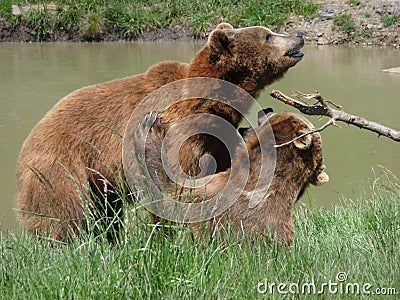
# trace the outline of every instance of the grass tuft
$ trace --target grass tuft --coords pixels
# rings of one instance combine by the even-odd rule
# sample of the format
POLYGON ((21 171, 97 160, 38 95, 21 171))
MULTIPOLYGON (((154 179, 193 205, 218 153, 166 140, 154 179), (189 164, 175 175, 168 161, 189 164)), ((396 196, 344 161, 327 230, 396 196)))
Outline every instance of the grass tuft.
POLYGON ((333 23, 336 26, 346 33, 349 37, 350 38, 354 38, 357 28, 357 26, 354 21, 351 15, 352 14, 348 14, 344 13, 344 14, 339 15, 334 18, 333 23))
POLYGON ((99 0, 85 0, 81 1, 67 0, 2 0, 0 4, 0 17, 17 26, 27 25, 31 29, 35 31, 37 40, 45 40, 50 36, 54 38, 60 32, 66 31, 90 40, 95 36, 111 30, 117 33, 123 39, 134 39, 144 32, 149 30, 177 25, 186 26, 191 29, 194 36, 203 37, 222 19, 230 22, 235 26, 261 25, 275 27, 282 24, 291 14, 302 15, 314 15, 319 7, 310 0, 287 0, 271 1, 253 0, 245 1, 241 0, 237 1, 225 0, 213 1, 209 0, 196 2, 191 0, 150 1, 146 0, 137 1, 115 0, 111 1, 99 0), (28 12, 17 18, 11 15, 11 7, 12 3, 27 8, 31 7, 28 12), (57 8, 55 13, 46 9, 35 10, 31 6, 37 4, 45 9, 49 3, 55 3, 57 8))
POLYGON ((394 14, 385 13, 381 15, 381 17, 382 21, 385 27, 389 27, 395 24, 399 21, 399 16, 394 14))
MULTIPOLYGON (((24 233, 0 233, 0 293, 3 299, 42 299, 65 298, 81 299, 85 298, 108 299, 130 298, 137 299, 196 299, 200 298, 255 299, 269 296, 271 283, 297 284, 300 288, 302 284, 313 283, 317 289, 313 295, 298 293, 295 297, 300 299, 321 298, 317 291, 328 281, 339 284, 335 296, 352 298, 353 294, 341 294, 339 287, 345 288, 345 283, 370 284, 369 292, 374 292, 377 288, 396 289, 400 292, 399 278, 400 242, 400 186, 390 181, 377 180, 373 186, 373 197, 329 210, 311 210, 298 206, 293 220, 297 231, 292 248, 281 248, 267 239, 261 238, 250 241, 228 230, 222 238, 219 234, 211 241, 204 237, 196 240, 191 237, 187 228, 183 226, 166 226, 168 237, 155 225, 149 224, 139 207, 131 206, 126 213, 126 228, 117 245, 111 246, 105 234, 99 234, 98 229, 91 231, 97 226, 88 226, 90 232, 74 239, 65 245, 51 245, 46 241, 24 233), (339 274, 344 274, 346 279, 340 287, 339 274)), ((323 297, 331 297, 329 290, 325 288, 323 297)), ((285 296, 279 295, 276 285, 274 297, 285 296)))

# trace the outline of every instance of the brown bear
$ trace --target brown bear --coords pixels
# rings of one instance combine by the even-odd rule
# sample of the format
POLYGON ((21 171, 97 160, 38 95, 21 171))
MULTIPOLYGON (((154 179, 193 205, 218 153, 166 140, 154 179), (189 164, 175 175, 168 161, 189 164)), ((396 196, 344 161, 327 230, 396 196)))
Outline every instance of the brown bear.
POLYGON ((178 210, 174 199, 196 203, 207 201, 216 196, 221 201, 218 205, 230 201, 234 198, 233 204, 219 215, 211 218, 206 222, 190 224, 195 235, 202 229, 206 227, 213 233, 218 226, 225 227, 228 223, 233 231, 244 233, 245 237, 251 237, 261 234, 271 234, 276 241, 290 245, 295 232, 292 220, 293 206, 309 184, 317 185, 327 182, 329 178, 325 171, 320 134, 316 132, 308 134, 315 128, 306 118, 294 113, 270 113, 262 118, 261 126, 252 130, 247 130, 232 162, 232 167, 223 172, 206 176, 197 182, 200 186, 205 182, 202 187, 193 186, 189 188, 182 188, 165 174, 163 161, 161 159, 161 147, 166 131, 156 113, 149 113, 139 125, 134 134, 135 143, 146 143, 145 152, 145 164, 137 160, 140 171, 148 179, 142 182, 142 190, 146 190, 146 185, 152 181, 150 192, 146 199, 152 199, 159 208, 158 213, 171 216, 175 213, 186 218, 192 213, 198 215, 201 211, 205 216, 213 210, 217 209, 214 202, 210 207, 203 206, 196 210, 178 210), (235 194, 234 187, 223 191, 229 180, 232 180, 231 187, 240 186, 247 177, 247 181, 240 192, 235 194), (265 161, 270 164, 276 160, 275 170, 266 168, 263 173, 261 169, 265 161), (276 148, 276 155, 271 151, 270 145, 282 145, 276 148), (266 180, 265 175, 271 175, 273 180, 266 180), (259 196, 258 200, 254 203, 254 196, 259 196), (249 165, 243 163, 248 157, 249 165), (158 200, 164 201, 162 207, 158 200), (307 134, 296 140, 294 138, 307 134), (274 136, 269 135, 272 130, 274 136), (260 142, 263 138, 268 140, 260 142), (156 189, 153 184, 158 184, 156 189), (158 194, 159 189, 163 192, 158 194))
MULTIPOLYGON (((197 53, 189 64, 176 62, 162 62, 153 66, 145 73, 76 90, 59 101, 32 130, 23 145, 18 162, 17 177, 19 192, 17 198, 20 218, 29 230, 56 240, 64 240, 72 233, 79 233, 86 225, 87 215, 99 211, 104 213, 100 217, 113 223, 117 232, 120 224, 114 220, 120 220, 122 216, 122 204, 116 192, 117 187, 124 189, 124 173, 122 167, 122 153, 123 134, 132 113, 145 97, 162 86, 181 79, 196 77, 218 78, 234 84, 256 97, 265 86, 282 77, 287 70, 301 60, 303 55, 300 50, 304 43, 302 35, 290 36, 273 33, 268 29, 260 26, 237 29, 226 23, 222 23, 211 33, 205 46, 197 53)), ((184 172, 198 174, 198 161, 203 154, 208 153, 216 159, 218 172, 223 171, 230 167, 230 160, 225 147, 211 136, 199 134, 187 141, 180 151, 179 161, 184 172)), ((242 118, 241 114, 223 103, 202 99, 192 99, 172 106, 165 110, 160 117, 166 129, 187 115, 198 113, 208 113, 220 116, 236 127, 242 118)), ((242 107, 247 110, 251 103, 242 103, 242 107)))

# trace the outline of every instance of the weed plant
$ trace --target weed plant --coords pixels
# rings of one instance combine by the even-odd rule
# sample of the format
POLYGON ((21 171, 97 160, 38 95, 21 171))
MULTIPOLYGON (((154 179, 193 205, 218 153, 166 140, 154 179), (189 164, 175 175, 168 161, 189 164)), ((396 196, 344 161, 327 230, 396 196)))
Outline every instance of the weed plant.
POLYGON ((394 14, 385 13, 381 15, 382 22, 383 22, 385 27, 389 27, 397 23, 399 19, 399 16, 394 14))
POLYGON ((339 15, 334 18, 333 23, 335 26, 339 28, 347 34, 350 39, 354 38, 356 34, 357 26, 354 21, 351 15, 351 14, 344 13, 344 14, 339 15))

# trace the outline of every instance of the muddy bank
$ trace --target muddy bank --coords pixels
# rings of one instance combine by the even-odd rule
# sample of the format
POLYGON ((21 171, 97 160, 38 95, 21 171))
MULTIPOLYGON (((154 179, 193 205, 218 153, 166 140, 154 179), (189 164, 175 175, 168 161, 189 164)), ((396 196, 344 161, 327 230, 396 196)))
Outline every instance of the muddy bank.
MULTIPOLYGON (((316 1, 320 8, 314 16, 310 17, 297 16, 293 15, 283 24, 273 29, 280 32, 293 33, 300 31, 305 32, 306 43, 323 45, 348 43, 362 45, 390 46, 396 48, 400 48, 400 0, 375 0, 371 1, 351 0, 330 1, 324 0, 316 1)), ((194 34, 192 29, 184 25, 177 25, 161 28, 145 30, 139 34, 133 35, 127 35, 120 32, 118 28, 98 24, 91 30, 80 28, 71 29, 55 27, 45 32, 37 32, 41 29, 34 28, 22 20, 16 25, 0 18, 0 42, 29 42, 42 41, 51 42, 55 41, 84 42, 90 42, 132 40, 152 41, 161 40, 170 41, 174 40, 181 41, 189 41, 205 39, 205 35, 194 34)), ((28 12, 29 8, 20 9, 20 15, 28 12)), ((48 10, 55 9, 48 6, 48 10)), ((211 26, 208 31, 212 30, 211 26)))
POLYGON ((281 26, 281 30, 291 33, 298 31, 302 31, 306 32, 306 39, 309 43, 323 45, 348 43, 361 45, 390 46, 396 48, 400 48, 400 1, 396 0, 373 0, 369 1, 353 0, 325 1, 316 1, 320 6, 317 17, 313 18, 305 18, 297 16, 291 17, 285 24, 281 26))
POLYGON ((39 36, 37 30, 23 23, 18 25, 12 24, 3 19, 0 19, 0 42, 35 42, 39 41, 46 42, 101 42, 124 41, 134 40, 147 41, 158 41, 162 40, 167 41, 187 41, 200 40, 206 37, 193 34, 193 32, 189 27, 175 25, 165 28, 150 29, 143 32, 139 35, 131 36, 125 36, 115 28, 104 26, 100 26, 96 31, 90 32, 86 32, 79 30, 75 31, 61 30, 56 29, 43 35, 39 36))

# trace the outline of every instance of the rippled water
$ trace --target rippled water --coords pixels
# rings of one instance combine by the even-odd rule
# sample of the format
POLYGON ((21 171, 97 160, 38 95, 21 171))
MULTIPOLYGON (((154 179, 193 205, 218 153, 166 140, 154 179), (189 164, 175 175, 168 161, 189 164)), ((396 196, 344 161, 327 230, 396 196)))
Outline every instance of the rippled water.
MULTIPOLYGON (((164 42, 160 43, 49 44, 0 44, 0 165, 1 169, 0 178, 0 225, 4 230, 16 227, 15 200, 16 191, 15 172, 17 159, 22 144, 31 129, 58 100, 75 89, 92 84, 143 72, 151 65, 163 60, 176 60, 189 62, 201 44, 164 42)), ((287 93, 297 89, 304 92, 320 91, 325 97, 342 105, 347 112, 358 114, 389 126, 400 129, 400 74, 381 73, 382 69, 400 66, 400 52, 390 49, 343 47, 316 47, 306 46, 304 50, 306 55, 302 62, 288 72, 284 79, 267 88, 260 98, 261 106, 272 106, 276 111, 293 110, 268 96, 268 90, 279 89, 287 93)), ((305 205, 315 207, 340 204, 342 199, 355 199, 368 196, 372 181, 377 181, 382 174, 380 165, 388 169, 396 175, 400 177, 400 144, 368 132, 343 124, 341 128, 329 127, 322 134, 327 170, 331 179, 329 183, 320 187, 311 187, 301 200, 305 205)), ((326 122, 326 118, 319 120, 312 116, 311 121, 318 126, 326 122)), ((255 119, 256 111, 249 113, 255 119)))

